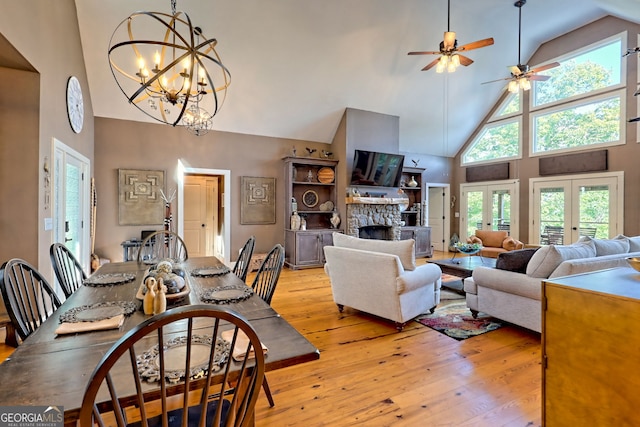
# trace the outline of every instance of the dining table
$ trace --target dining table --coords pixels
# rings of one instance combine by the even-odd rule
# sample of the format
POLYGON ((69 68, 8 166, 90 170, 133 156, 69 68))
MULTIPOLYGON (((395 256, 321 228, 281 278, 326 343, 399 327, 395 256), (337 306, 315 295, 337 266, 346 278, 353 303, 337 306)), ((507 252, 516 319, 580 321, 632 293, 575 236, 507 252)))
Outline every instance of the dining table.
MULTIPOLYGON (((83 397, 90 377, 101 358, 125 333, 151 316, 144 314, 141 289, 152 265, 143 262, 130 261, 105 264, 87 279, 84 284, 65 301, 35 332, 25 339, 11 355, 0 364, 0 404, 15 406, 56 406, 64 408, 64 425, 69 426, 77 424, 83 397), (61 323, 80 312, 83 308, 105 306, 130 302, 135 303, 135 310, 125 317, 122 326, 106 330, 58 334, 61 323)), ((173 298, 168 294, 168 309, 183 304, 208 304, 233 310, 247 319, 268 351, 265 356, 265 371, 267 372, 319 359, 319 350, 255 293, 216 257, 190 258, 174 268, 183 270, 186 287, 179 298, 173 298), (225 295, 227 290, 246 291, 243 297, 219 298, 209 298, 218 294, 225 295)))

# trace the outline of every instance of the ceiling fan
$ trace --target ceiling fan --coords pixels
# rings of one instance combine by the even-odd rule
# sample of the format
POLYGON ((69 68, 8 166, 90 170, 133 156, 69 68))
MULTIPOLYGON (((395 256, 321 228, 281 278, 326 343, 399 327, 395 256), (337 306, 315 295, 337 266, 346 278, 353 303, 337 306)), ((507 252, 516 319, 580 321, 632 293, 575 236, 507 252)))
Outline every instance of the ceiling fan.
POLYGON ((510 66, 509 69, 511 73, 511 76, 506 78, 485 82, 483 84, 496 82, 499 81, 510 80, 507 88, 511 93, 515 93, 522 89, 526 91, 530 89, 532 80, 541 81, 549 80, 550 76, 541 75, 535 74, 561 65, 557 62, 554 62, 531 69, 525 64, 521 64, 521 52, 522 6, 526 5, 526 0, 518 0, 513 5, 519 9, 518 53, 518 65, 510 66))
POLYGON ((422 71, 427 71, 436 65, 436 72, 441 73, 446 69, 449 72, 454 72, 457 67, 461 64, 467 66, 473 63, 471 59, 458 53, 480 48, 494 44, 493 38, 489 38, 477 41, 458 47, 456 37, 456 33, 449 30, 450 20, 450 0, 448 0, 448 17, 447 30, 444 34, 444 37, 439 46, 439 51, 419 51, 409 52, 408 55, 442 55, 434 60, 423 68, 422 71))

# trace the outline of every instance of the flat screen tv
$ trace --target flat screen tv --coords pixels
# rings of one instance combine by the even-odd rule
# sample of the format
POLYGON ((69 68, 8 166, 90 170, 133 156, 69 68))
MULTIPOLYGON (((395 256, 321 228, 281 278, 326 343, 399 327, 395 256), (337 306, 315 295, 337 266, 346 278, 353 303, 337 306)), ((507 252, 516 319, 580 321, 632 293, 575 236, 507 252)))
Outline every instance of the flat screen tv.
POLYGON ((373 186, 394 187, 399 187, 404 161, 404 155, 393 154, 359 150, 355 150, 351 181, 351 185, 373 186))

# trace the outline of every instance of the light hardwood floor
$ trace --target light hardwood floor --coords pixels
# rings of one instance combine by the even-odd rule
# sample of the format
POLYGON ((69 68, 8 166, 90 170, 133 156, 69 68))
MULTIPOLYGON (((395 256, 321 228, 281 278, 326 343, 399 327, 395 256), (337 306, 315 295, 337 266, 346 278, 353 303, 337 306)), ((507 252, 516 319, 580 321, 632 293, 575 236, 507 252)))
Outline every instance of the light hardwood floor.
MULTIPOLYGON (((329 281, 322 268, 295 271, 284 269, 271 305, 321 351, 320 360, 268 373, 268 379, 276 404, 272 409, 262 395, 256 408, 256 426, 470 426, 539 426, 541 422, 541 356, 540 335, 514 326, 507 326, 495 331, 463 341, 457 341, 416 322, 410 322, 402 332, 397 332, 394 324, 347 308, 341 315, 333 302, 329 281)), ((10 354, 10 348, 0 344, 0 361, 10 354)))

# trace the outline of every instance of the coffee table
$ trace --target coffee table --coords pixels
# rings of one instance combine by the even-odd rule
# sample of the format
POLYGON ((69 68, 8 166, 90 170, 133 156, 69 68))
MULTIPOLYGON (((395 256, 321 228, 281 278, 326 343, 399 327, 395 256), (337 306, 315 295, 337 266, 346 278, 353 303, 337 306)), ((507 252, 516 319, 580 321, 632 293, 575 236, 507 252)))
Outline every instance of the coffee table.
MULTIPOLYGON (((455 276, 461 278, 463 283, 465 278, 471 277, 474 269, 479 266, 495 268, 496 264, 496 259, 479 256, 463 256, 450 259, 429 260, 429 262, 440 266, 443 273, 455 276)), ((442 284, 444 286, 450 288, 459 292, 464 290, 442 284)))

